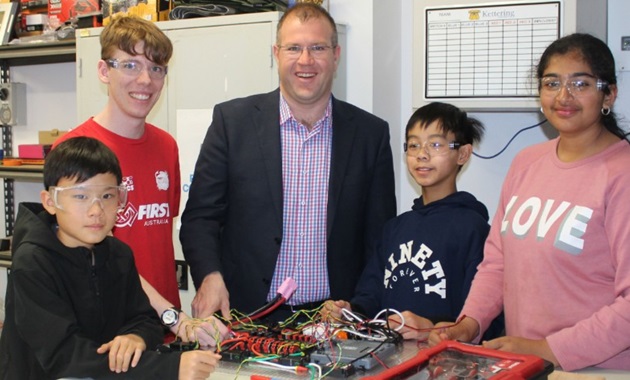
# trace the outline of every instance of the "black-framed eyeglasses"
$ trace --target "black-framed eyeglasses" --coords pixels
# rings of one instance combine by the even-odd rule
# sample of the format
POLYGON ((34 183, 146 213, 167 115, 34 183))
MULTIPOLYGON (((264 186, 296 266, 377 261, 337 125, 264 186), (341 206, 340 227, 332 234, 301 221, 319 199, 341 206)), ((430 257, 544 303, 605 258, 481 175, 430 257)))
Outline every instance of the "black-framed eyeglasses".
POLYGON ((325 56, 327 52, 336 46, 322 45, 313 45, 309 46, 293 45, 277 45, 279 49, 283 52, 288 56, 297 58, 297 57, 301 56, 303 51, 307 50, 312 57, 316 58, 320 58, 325 56))
POLYGON ((163 79, 166 75, 168 70, 167 66, 158 65, 154 65, 147 67, 142 63, 138 61, 134 60, 127 60, 109 59, 105 61, 111 68, 117 69, 126 74, 135 77, 139 76, 142 71, 146 69, 150 78, 155 79, 163 79))
POLYGON ((441 155, 446 153, 450 150, 458 149, 462 145, 458 142, 454 141, 450 141, 450 143, 447 139, 440 137, 432 137, 423 143, 415 140, 411 140, 403 144, 404 151, 406 152, 407 156, 411 156, 414 157, 418 156, 423 149, 431 155, 441 155))

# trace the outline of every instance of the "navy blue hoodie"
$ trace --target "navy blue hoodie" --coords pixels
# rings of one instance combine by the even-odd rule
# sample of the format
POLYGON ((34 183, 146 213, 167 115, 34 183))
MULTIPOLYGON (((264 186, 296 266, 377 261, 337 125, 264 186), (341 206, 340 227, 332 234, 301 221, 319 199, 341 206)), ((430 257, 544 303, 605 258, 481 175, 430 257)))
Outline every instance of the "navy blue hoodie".
POLYGON ((370 258, 356 289, 355 295, 350 302, 353 309, 369 317, 373 317, 383 308, 392 308, 402 312, 408 310, 433 321, 453 321, 458 317, 470 288, 478 264, 482 261, 484 244, 489 231, 487 208, 468 192, 456 192, 440 200, 424 205, 421 197, 415 200, 411 211, 406 212, 391 220, 386 224, 376 252, 370 258))

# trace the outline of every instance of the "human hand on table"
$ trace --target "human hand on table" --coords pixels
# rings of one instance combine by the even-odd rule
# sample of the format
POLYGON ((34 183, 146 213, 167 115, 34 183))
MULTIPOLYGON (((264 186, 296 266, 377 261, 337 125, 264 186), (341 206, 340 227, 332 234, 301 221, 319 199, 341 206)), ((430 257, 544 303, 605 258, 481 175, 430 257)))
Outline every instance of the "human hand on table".
POLYGON ((540 339, 536 340, 510 336, 504 336, 488 341, 482 341, 482 347, 508 352, 522 354, 528 354, 535 355, 553 363, 555 367, 559 365, 558 361, 553 353, 546 340, 547 339, 540 339))
POLYGON ((135 334, 119 335, 109 342, 103 344, 97 349, 97 353, 102 354, 109 352, 109 367, 111 371, 116 373, 127 372, 130 366, 133 368, 138 364, 144 350, 146 350, 146 345, 143 339, 139 336, 135 334))

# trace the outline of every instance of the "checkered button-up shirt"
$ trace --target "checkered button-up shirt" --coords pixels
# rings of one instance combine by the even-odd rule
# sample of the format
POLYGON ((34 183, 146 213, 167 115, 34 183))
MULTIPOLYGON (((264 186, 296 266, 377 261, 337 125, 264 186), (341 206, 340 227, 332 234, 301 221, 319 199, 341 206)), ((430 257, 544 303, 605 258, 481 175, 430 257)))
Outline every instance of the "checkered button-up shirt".
POLYGON ((330 291, 327 268, 327 246, 326 231, 328 192, 331 157, 332 135, 332 100, 329 101, 325 114, 310 130, 294 118, 285 100, 281 94, 280 105, 280 121, 282 156, 283 202, 283 236, 279 254, 268 297, 269 301, 275 296, 278 288, 287 277, 292 277, 299 285, 287 304, 296 305, 330 298, 330 291))

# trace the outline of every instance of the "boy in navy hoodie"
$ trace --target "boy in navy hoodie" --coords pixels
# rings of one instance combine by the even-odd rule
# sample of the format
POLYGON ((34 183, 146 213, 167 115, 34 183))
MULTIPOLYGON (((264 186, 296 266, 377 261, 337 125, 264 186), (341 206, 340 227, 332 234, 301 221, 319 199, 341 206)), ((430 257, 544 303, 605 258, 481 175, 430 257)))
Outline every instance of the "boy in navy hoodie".
POLYGON ((473 144, 479 142, 483 134, 484 126, 453 105, 435 102, 424 106, 415 111, 406 125, 406 141, 404 145, 408 170, 412 177, 422 188, 422 196, 414 201, 413 209, 389 221, 385 226, 375 254, 370 259, 357 286, 354 297, 349 301, 327 301, 321 314, 339 318, 342 307, 372 317, 385 308, 401 311, 401 315, 389 313, 392 326, 404 325, 400 331, 405 339, 424 339, 437 321, 454 321, 462 309, 478 264, 482 261, 484 243, 489 231, 488 212, 485 206, 469 193, 457 190, 456 181, 458 173, 471 156, 473 144))
POLYGON ((95 138, 78 137, 64 141, 47 156, 44 171, 45 190, 41 192, 41 203, 21 203, 16 221, 12 247, 12 269, 7 288, 5 325, 0 341, 0 379, 114 378, 119 379, 181 379, 206 378, 216 367, 219 356, 210 351, 194 351, 160 354, 154 350, 163 340, 162 328, 157 316, 141 286, 131 250, 127 245, 110 235, 118 213, 126 203, 126 188, 121 186, 122 175, 118 160, 112 151, 95 138))

